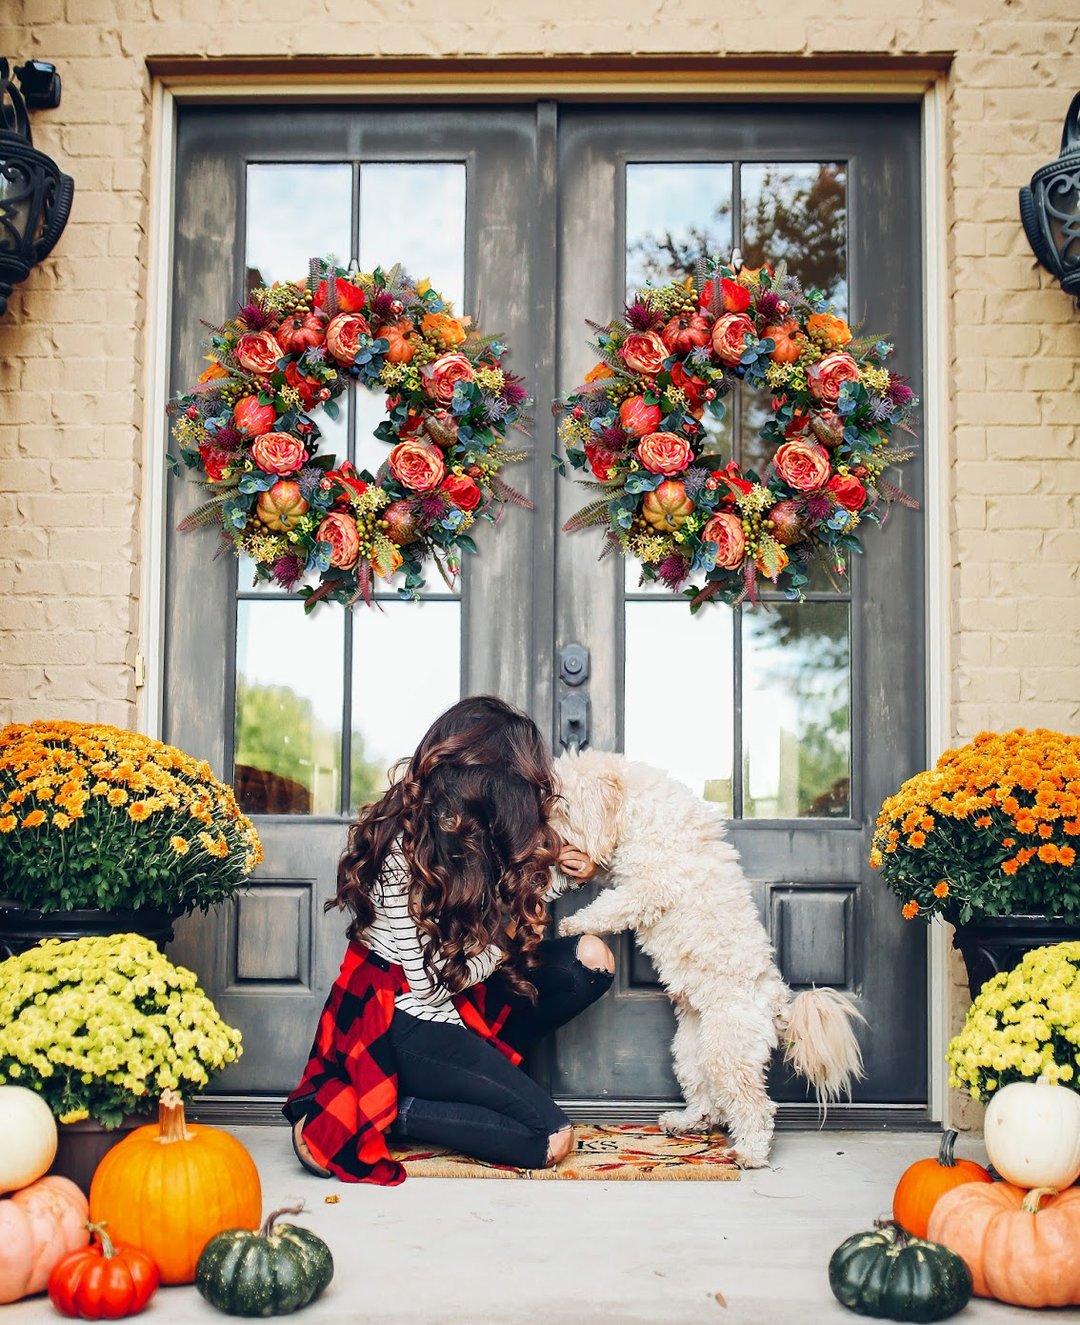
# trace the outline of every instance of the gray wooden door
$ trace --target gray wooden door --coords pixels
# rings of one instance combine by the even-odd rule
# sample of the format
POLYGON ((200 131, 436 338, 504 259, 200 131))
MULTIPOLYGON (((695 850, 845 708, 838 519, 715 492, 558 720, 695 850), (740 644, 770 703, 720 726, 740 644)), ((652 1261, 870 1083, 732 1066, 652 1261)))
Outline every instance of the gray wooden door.
MULTIPOLYGON (((377 612, 319 608, 306 620, 299 602, 252 584, 251 570, 229 555, 216 559, 212 531, 170 534, 167 563, 165 739, 197 752, 232 781, 258 826, 267 855, 250 888, 229 907, 178 925, 176 956, 197 969, 227 1020, 244 1031, 244 1055, 213 1087, 220 1096, 279 1100, 299 1077, 319 1011, 340 966, 347 920, 336 910, 324 915, 352 811, 382 786, 387 766, 410 752, 432 719, 464 692, 495 692, 534 712, 551 711, 551 520, 508 509, 498 531, 485 530, 458 595, 434 579, 419 605, 398 601, 395 588, 379 594, 377 612)), ((171 390, 187 387, 200 371, 204 325, 228 315, 251 286, 305 275, 309 257, 332 254, 345 266, 353 257, 367 270, 399 261, 513 346, 515 368, 550 400, 554 295, 550 218, 536 205, 553 162, 550 109, 289 109, 266 110, 184 109, 178 127, 171 390), (535 386, 547 363, 548 386, 535 386)), ((384 410, 376 393, 360 391, 328 432, 326 449, 375 471, 388 449, 370 435, 384 410)), ((548 464, 518 466, 508 477, 550 515, 552 476, 548 464)), ((197 504, 201 490, 184 477, 168 481, 169 528, 197 504)))
MULTIPOLYGON (((923 1106, 926 1099, 924 934, 900 920, 894 903, 865 865, 880 800, 923 763, 922 519, 907 510, 865 535, 867 556, 855 559, 848 592, 818 580, 799 606, 774 591, 756 611, 708 606, 692 619, 683 600, 640 588, 633 566, 596 561, 597 537, 561 538, 556 543, 557 640, 590 648, 591 742, 664 767, 724 807, 787 979, 794 986, 829 985, 854 994, 870 1025, 863 1039, 868 1075, 854 1094, 859 1105, 923 1106)), ((560 249, 559 375, 561 389, 570 389, 594 363, 581 330, 585 317, 603 324, 637 285, 692 275, 697 254, 741 248, 750 266, 785 258, 804 284, 826 289, 851 320, 892 336, 898 367, 918 391, 921 374, 921 285, 918 116, 915 108, 735 108, 565 110, 559 117, 560 228, 574 240, 560 249)), ((649 963, 625 935, 615 993, 566 1030, 550 1055, 550 1081, 558 1093, 614 1101, 676 1096, 668 1050, 675 1020, 649 963)), ((713 447, 753 469, 761 454, 756 434, 767 402, 747 391, 734 400, 713 447)), ((778 1067, 772 1093, 784 1102, 807 1101, 805 1088, 778 1067)), ((584 503, 572 486, 559 485, 558 522, 584 503)), ((918 464, 906 470, 905 484, 919 491, 918 464)))
MULTIPOLYGON (((926 1100, 923 943, 865 871, 868 832, 881 797, 922 762, 921 526, 909 512, 896 516, 855 569, 850 596, 816 584, 811 603, 752 614, 712 608, 691 621, 684 605, 639 591, 620 565, 596 565, 593 540, 554 535, 579 498, 546 462, 554 441, 547 404, 589 367, 584 319, 607 320, 638 275, 664 279, 703 246, 788 259, 810 284, 829 282, 854 319, 893 333, 900 362, 918 390, 920 297, 918 121, 914 108, 771 110, 715 107, 591 109, 543 105, 474 108, 185 108, 179 122, 171 388, 187 386, 200 370, 200 320, 224 317, 253 283, 303 275, 309 255, 331 253, 367 268, 400 260, 505 338, 536 399, 536 460, 513 476, 536 504, 535 514, 513 509, 469 563, 460 595, 430 588, 419 608, 386 595, 379 613, 320 608, 313 616, 262 588, 230 556, 213 560, 210 532, 169 536, 164 734, 234 780, 262 835, 267 856, 250 889, 231 906, 180 925, 175 955, 197 969, 227 1018, 245 1031, 245 1056, 213 1087, 223 1109, 262 1098, 270 1110, 295 1081, 343 948, 344 918, 323 912, 352 809, 378 787, 387 764, 410 751, 429 720, 458 694, 493 691, 529 710, 558 743, 558 650, 574 641, 591 649, 592 743, 658 762, 726 806, 789 980, 852 989, 874 1024, 860 1101, 912 1107, 926 1100), (671 690, 671 648, 677 649, 679 676, 704 678, 676 698, 671 690)), ((558 1094, 606 1116, 648 1111, 675 1092, 667 1059, 672 1017, 649 967, 627 936, 615 995, 558 1037, 532 1068, 558 1094)), ((327 447, 374 469, 386 448, 369 436, 382 406, 363 392, 333 431, 327 447)), ((738 402, 724 443, 750 463, 758 401, 738 402)), ((179 479, 169 481, 170 527, 198 502, 198 490, 179 479)), ((774 1086, 784 1100, 806 1097, 779 1072, 774 1086)))

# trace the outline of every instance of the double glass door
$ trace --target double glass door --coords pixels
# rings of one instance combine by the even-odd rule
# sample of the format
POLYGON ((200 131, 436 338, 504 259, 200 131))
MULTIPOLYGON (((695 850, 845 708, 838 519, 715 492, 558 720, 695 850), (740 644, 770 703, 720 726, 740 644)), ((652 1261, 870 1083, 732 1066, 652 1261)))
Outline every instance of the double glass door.
MULTIPOLYGON (((344 945, 344 917, 324 910, 350 815, 385 784, 388 765, 410 752, 432 718, 462 693, 494 692, 531 712, 558 750, 560 705, 572 689, 559 677, 559 652, 574 643, 589 652, 590 742, 660 765, 724 808, 790 983, 832 985, 854 993, 872 1026, 858 1102, 917 1107, 926 1100, 924 959, 921 934, 903 924, 864 864, 877 805, 923 758, 921 525, 909 511, 870 533, 847 590, 815 582, 805 604, 772 601, 753 611, 711 605, 691 619, 684 602, 640 587, 632 566, 598 558, 595 536, 556 533, 582 497, 551 465, 555 433, 549 405, 591 366, 585 320, 608 321, 634 286, 686 276, 704 251, 780 261, 868 329, 889 331, 917 391, 920 366, 921 280, 917 113, 913 108, 581 107, 547 104, 473 108, 186 108, 179 124, 171 387, 186 386, 200 371, 201 318, 224 318, 253 286, 305 275, 309 257, 331 255, 367 270, 400 262, 504 339, 535 400, 533 459, 507 474, 535 509, 509 508, 497 529, 485 529, 458 592, 429 583, 420 604, 402 603, 390 585, 375 610, 321 607, 306 619, 299 603, 253 583, 250 567, 213 554, 210 531, 171 535, 167 561, 165 738, 209 759, 230 780, 259 826, 267 856, 250 890, 223 912, 183 924, 177 948, 246 1039, 244 1057, 217 1085, 227 1096, 279 1098, 294 1084, 344 945)), ((677 1094, 668 1059, 673 1016, 648 963, 625 935, 614 994, 561 1033, 532 1067, 557 1095, 604 1116, 630 1115, 677 1094)), ((328 432, 325 448, 375 472, 387 449, 372 437, 383 401, 361 389, 328 432)), ((765 401, 747 392, 735 401, 713 447, 753 468, 765 401)), ((170 479, 171 528, 199 499, 198 488, 170 479)), ((772 1086, 781 1100, 806 1098, 780 1071, 772 1086)))

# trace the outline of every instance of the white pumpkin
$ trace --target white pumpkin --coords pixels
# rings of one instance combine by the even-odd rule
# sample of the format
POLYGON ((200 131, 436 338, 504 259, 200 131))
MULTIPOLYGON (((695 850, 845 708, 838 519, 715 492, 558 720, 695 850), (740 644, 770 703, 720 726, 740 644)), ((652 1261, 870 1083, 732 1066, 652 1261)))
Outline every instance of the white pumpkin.
POLYGON ((1070 1088, 1052 1083, 1044 1076, 1036 1082, 1015 1082, 1004 1087, 993 1096, 986 1110, 984 1125, 984 1141, 989 1158, 997 1172, 1010 1183, 1023 1188, 1048 1188, 1063 1190, 1071 1186, 1080 1175, 1080 1096, 1070 1088))
POLYGON ((0 1195, 24 1188, 46 1173, 53 1161, 57 1147, 57 1127, 51 1110, 38 1094, 26 1087, 0 1085, 0 1195))

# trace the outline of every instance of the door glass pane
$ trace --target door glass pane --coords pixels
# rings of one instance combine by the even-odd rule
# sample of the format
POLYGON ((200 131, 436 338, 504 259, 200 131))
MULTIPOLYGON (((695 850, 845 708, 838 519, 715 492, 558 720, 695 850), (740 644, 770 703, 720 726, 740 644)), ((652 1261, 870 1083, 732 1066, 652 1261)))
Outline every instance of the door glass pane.
POLYGON ((804 603, 743 612, 743 818, 846 817, 850 815, 851 708, 849 603, 804 603))
MULTIPOLYGON (((842 162, 796 163, 746 163, 740 170, 741 198, 741 247, 746 264, 754 268, 767 261, 774 266, 786 260, 790 274, 797 277, 804 289, 822 289, 838 316, 847 316, 847 242, 846 167, 842 162)), ((752 470, 763 479, 775 448, 759 441, 759 432, 771 412, 770 393, 743 387, 740 392, 739 460, 744 471, 752 470)))
POLYGON ((287 164, 251 164, 247 166, 246 243, 247 290, 280 281, 306 278, 311 257, 332 257, 347 266, 351 249, 352 167, 348 164, 291 163, 287 164))
MULTIPOLYGON (((626 287, 628 300, 639 287, 694 279, 698 261, 709 255, 726 257, 732 248, 732 168, 729 163, 637 163, 626 166, 626 287)), ((720 421, 707 411, 700 421, 709 440, 706 450, 729 457, 731 449, 730 412, 720 421)))
POLYGON ((343 690, 344 612, 322 608, 305 620, 298 603, 246 600, 237 603, 235 785, 242 809, 250 813, 301 814, 338 814, 340 809, 341 723, 343 690))
MULTIPOLYGON (((464 162, 408 162, 404 163, 364 163, 360 168, 360 208, 359 265, 366 272, 398 262, 416 282, 426 278, 454 307, 456 313, 476 313, 464 307, 467 172, 464 162)), ((385 393, 371 391, 354 392, 357 416, 355 465, 375 474, 389 452, 386 445, 371 435, 385 413, 385 393)))
POLYGON ((786 260, 790 273, 798 277, 804 289, 821 289, 840 316, 847 314, 847 171, 844 162, 795 162, 746 164, 741 167, 742 233, 740 246, 747 266, 758 267, 764 260, 774 265, 786 260))
POLYGON ((732 246, 732 166, 727 163, 634 163, 626 167, 626 187, 627 297, 647 282, 657 286, 694 277, 698 260, 708 255, 728 256, 732 246))
POLYGON ((625 754, 666 770, 706 799, 717 802, 726 816, 732 815, 733 721, 733 676, 732 611, 722 605, 691 617, 684 600, 625 602, 625 754), (703 690, 691 682, 707 659, 708 686, 703 690))
POLYGON ((387 768, 411 754, 433 720, 461 697, 461 646, 460 607, 457 602, 427 601, 418 604, 386 601, 380 611, 354 617, 354 659, 352 689, 352 809, 377 797, 387 784, 387 768))

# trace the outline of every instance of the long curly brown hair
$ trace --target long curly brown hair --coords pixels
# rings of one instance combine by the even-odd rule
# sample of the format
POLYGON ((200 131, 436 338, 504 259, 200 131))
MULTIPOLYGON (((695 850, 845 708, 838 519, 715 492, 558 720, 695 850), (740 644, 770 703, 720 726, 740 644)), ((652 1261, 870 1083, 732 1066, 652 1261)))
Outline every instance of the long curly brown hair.
POLYGON ((421 930, 428 976, 456 993, 468 985, 467 961, 493 943, 507 955, 501 971, 513 990, 533 999, 536 991, 525 976, 548 919, 543 899, 559 843, 549 821, 558 795, 552 758, 533 720, 497 697, 480 696, 464 699, 443 713, 432 725, 410 759, 395 767, 393 784, 378 802, 364 808, 351 828, 338 869, 337 896, 326 904, 353 912, 349 937, 360 937, 376 916, 373 901, 384 859, 395 842, 411 870, 410 913, 421 930))

